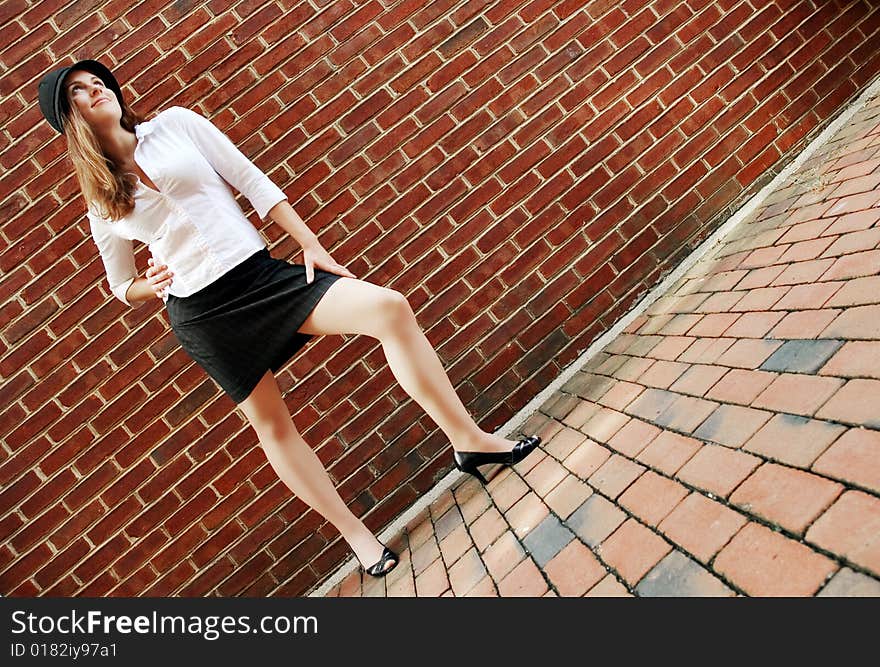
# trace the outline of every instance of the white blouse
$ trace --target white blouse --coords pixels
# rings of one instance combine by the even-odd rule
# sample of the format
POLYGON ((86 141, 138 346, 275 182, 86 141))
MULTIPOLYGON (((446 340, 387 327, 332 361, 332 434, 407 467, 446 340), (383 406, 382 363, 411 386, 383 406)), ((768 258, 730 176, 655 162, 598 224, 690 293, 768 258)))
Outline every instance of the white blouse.
POLYGON ((113 221, 100 216, 92 204, 87 212, 91 233, 102 258, 111 292, 129 306, 140 306, 143 302, 130 303, 124 295, 137 276, 132 239, 146 243, 157 265, 166 264, 174 274, 168 293, 180 297, 189 296, 209 284, 256 252, 266 247, 266 243, 237 203, 230 185, 246 196, 262 220, 276 203, 287 199, 286 194, 232 144, 230 139, 207 119, 196 112, 180 106, 172 106, 134 128, 138 141, 134 154, 135 162, 158 188, 158 193, 138 179, 133 212, 121 219, 113 221))

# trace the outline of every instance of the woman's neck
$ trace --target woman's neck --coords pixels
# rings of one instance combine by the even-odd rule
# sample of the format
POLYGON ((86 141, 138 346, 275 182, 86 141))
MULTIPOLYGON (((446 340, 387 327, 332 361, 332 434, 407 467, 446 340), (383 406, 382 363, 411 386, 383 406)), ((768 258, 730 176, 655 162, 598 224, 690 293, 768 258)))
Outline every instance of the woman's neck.
POLYGON ((117 124, 116 126, 105 131, 96 129, 97 138, 105 154, 119 164, 128 164, 133 161, 134 151, 137 144, 137 138, 135 134, 126 130, 117 124))

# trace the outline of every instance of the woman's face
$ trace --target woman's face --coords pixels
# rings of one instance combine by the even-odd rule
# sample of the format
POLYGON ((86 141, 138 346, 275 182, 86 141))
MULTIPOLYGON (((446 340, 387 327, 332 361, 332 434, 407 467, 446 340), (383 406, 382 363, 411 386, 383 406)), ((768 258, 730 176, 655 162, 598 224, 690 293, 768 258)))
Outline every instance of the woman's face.
POLYGON ((117 98, 113 91, 105 86, 101 78, 95 74, 84 70, 72 70, 65 78, 65 86, 68 103, 71 107, 76 106, 79 112, 89 125, 95 128, 103 126, 108 126, 112 123, 118 124, 122 111, 117 98))

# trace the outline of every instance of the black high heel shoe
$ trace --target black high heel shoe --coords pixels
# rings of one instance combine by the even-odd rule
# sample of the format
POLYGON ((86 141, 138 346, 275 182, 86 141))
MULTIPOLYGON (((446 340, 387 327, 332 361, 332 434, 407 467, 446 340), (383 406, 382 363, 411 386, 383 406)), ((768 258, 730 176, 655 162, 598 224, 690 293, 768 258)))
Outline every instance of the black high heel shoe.
POLYGON ((394 569, 399 564, 399 556, 385 545, 381 558, 379 561, 368 568, 363 568, 366 573, 378 578, 383 577, 394 569), (393 560, 395 564, 386 569, 386 563, 393 560))
POLYGON ((511 466, 522 460, 536 448, 541 442, 540 436, 534 435, 521 438, 511 451, 503 452, 466 452, 454 451, 454 461, 457 469, 475 476, 485 485, 487 481, 476 466, 499 463, 511 466))

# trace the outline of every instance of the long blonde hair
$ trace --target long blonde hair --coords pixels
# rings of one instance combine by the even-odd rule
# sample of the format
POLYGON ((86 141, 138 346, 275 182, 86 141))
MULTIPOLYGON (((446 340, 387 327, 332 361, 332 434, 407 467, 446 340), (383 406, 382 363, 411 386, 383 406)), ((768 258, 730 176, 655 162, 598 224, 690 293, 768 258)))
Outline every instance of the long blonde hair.
MULTIPOLYGON (((93 130, 81 115, 76 105, 65 105, 68 109, 62 116, 69 157, 73 165, 83 195, 87 203, 93 206, 98 215, 111 220, 118 220, 130 213, 134 207, 134 196, 137 182, 135 174, 124 172, 103 151, 93 130)), ((120 100, 122 112, 120 124, 126 130, 134 133, 134 126, 145 120, 120 100)))

